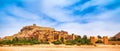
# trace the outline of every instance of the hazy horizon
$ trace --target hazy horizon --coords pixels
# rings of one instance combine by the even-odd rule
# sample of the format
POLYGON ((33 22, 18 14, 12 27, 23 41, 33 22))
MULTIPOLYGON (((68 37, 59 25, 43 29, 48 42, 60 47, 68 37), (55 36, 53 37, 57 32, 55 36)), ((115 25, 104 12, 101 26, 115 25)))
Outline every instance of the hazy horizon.
POLYGON ((34 24, 37 24, 39 26, 50 27, 54 28, 59 31, 59 30, 63 30, 69 32, 71 35, 71 33, 75 33, 75 34, 83 36, 83 35, 94 36, 100 35, 103 36, 113 36, 119 32, 120 32, 120 0, 86 0, 0 0, 0 37, 9 36, 14 34, 20 31, 21 28, 22 30, 22 27, 34 24))

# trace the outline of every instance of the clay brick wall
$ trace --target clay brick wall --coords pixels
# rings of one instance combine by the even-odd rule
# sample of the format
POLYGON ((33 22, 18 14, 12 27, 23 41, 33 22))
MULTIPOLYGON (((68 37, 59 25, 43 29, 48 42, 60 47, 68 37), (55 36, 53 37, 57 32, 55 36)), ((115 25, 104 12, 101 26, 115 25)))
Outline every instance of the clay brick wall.
POLYGON ((103 42, 106 46, 108 43, 108 37, 107 36, 103 36, 103 42))
POLYGON ((90 36, 90 40, 93 45, 97 44, 95 43, 96 41, 94 36, 90 36))
POLYGON ((76 39, 75 38, 75 35, 73 33, 72 35, 72 40, 76 39))

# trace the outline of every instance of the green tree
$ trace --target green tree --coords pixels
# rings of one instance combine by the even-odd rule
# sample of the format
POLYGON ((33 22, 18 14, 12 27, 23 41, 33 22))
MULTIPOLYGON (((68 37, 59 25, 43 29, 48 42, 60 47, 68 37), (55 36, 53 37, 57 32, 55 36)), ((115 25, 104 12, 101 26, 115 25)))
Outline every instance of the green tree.
POLYGON ((60 40, 63 44, 64 42, 64 38, 62 36, 60 40))
POLYGON ((31 44, 28 42, 28 40, 24 37, 20 39, 19 42, 20 43, 23 45, 31 44))
POLYGON ((77 41, 81 40, 81 36, 77 36, 75 39, 75 41, 77 41))
POLYGON ((81 42, 82 45, 88 44, 87 45, 91 44, 90 39, 87 38, 87 35, 84 35, 80 42, 81 42))
POLYGON ((97 40, 96 43, 103 43, 102 40, 97 40))
POLYGON ((12 41, 14 44, 14 42, 18 42, 20 40, 16 37, 14 37, 12 41))
POLYGON ((81 36, 77 36, 75 39, 77 45, 81 45, 81 36))
POLYGON ((82 39, 85 39, 83 40, 87 39, 87 35, 84 35, 82 39))
POLYGON ((99 35, 97 36, 99 40, 100 39, 103 38, 99 35))

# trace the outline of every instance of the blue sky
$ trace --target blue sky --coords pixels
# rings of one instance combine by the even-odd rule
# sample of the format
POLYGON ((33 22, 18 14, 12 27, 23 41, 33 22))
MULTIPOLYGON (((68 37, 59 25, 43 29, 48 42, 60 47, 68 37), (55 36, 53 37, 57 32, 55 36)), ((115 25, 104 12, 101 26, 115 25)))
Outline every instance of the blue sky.
POLYGON ((0 0, 0 37, 2 37, 12 35, 20 31, 20 30, 23 26, 30 25, 34 24, 34 23, 40 26, 44 26, 56 28, 54 29, 59 30, 63 30, 67 31, 71 34, 72 33, 74 33, 78 35, 84 35, 93 36, 99 35, 104 36, 102 35, 112 36, 119 32, 120 32, 120 0, 86 0, 0 0))

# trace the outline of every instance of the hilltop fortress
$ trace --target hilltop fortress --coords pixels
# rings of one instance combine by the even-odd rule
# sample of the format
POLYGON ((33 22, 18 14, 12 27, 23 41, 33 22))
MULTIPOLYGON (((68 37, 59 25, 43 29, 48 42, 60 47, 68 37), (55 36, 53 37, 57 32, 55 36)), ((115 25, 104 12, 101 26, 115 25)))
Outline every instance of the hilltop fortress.
MULTIPOLYGON (((7 36, 2 39, 11 39, 11 40, 15 37, 20 38, 24 38, 28 39, 32 37, 38 40, 39 41, 43 41, 52 42, 56 40, 61 40, 61 37, 64 41, 69 40, 74 40, 78 35, 73 34, 69 35, 68 32, 61 30, 62 31, 57 31, 53 28, 47 27, 42 27, 38 26, 35 24, 34 24, 30 26, 26 26, 21 29, 19 33, 18 31, 18 33, 13 35, 14 36, 7 36)), ((101 39, 103 42, 103 44, 108 44, 108 38, 109 37, 105 36, 101 39)), ((99 39, 97 39, 93 36, 91 36, 90 39, 91 43, 94 44, 95 44, 95 42, 99 39)))
POLYGON ((38 26, 35 24, 34 24, 30 26, 26 26, 21 29, 19 33, 18 31, 18 33, 13 35, 14 36, 7 36, 3 39, 11 39, 15 37, 21 38, 25 37, 24 38, 28 39, 32 37, 38 40, 39 41, 46 41, 51 42, 55 40, 60 40, 62 38, 65 40, 63 41, 68 40, 74 40, 75 39, 75 35, 74 34, 70 35, 69 36, 68 32, 61 30, 62 31, 57 31, 53 28, 47 27, 42 27, 38 26))

